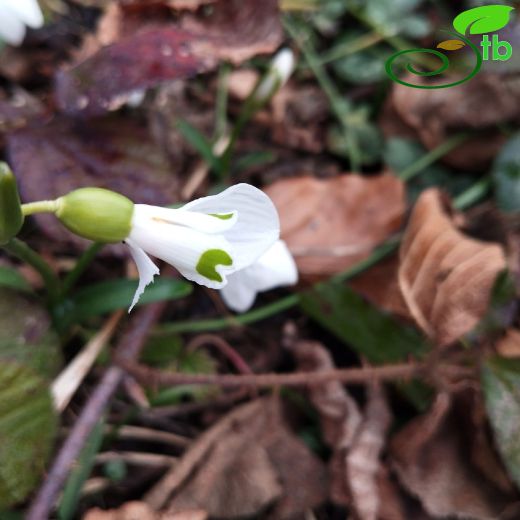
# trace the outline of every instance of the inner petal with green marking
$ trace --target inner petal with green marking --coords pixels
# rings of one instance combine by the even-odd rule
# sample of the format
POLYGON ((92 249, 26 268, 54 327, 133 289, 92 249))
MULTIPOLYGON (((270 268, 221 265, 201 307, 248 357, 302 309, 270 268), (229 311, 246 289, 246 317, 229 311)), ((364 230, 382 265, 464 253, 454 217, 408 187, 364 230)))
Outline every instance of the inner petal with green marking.
POLYGON ((230 220, 232 217, 233 219, 234 213, 232 212, 230 213, 221 213, 223 214, 217 213, 210 213, 209 215, 222 220, 230 220))
POLYGON ((221 249, 212 249, 204 252, 201 256, 196 266, 196 271, 201 275, 213 281, 222 282, 223 280, 221 275, 216 270, 217 265, 231 266, 233 263, 231 256, 225 251, 221 249))

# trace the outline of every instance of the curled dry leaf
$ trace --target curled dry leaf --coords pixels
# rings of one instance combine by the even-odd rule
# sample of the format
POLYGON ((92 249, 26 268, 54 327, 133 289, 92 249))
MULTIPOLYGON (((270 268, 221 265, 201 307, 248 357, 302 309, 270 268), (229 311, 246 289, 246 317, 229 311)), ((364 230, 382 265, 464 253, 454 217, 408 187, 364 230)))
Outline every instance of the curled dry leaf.
MULTIPOLYGON (((443 161, 454 167, 466 169, 480 169, 492 160, 507 138, 497 129, 497 125, 518 121, 520 114, 520 89, 514 74, 504 75, 482 72, 470 81, 451 89, 436 89, 430 90, 418 88, 413 89, 396 83, 392 86, 391 100, 396 112, 405 124, 417 134, 426 148, 430 149, 435 148, 451 136, 462 131, 480 130, 478 134, 444 156, 443 161)), ((406 79, 417 85, 421 81, 417 76, 411 76, 406 79)), ((445 83, 447 79, 439 79, 439 83, 445 83)))
MULTIPOLYGON (((347 454, 354 442, 362 421, 362 415, 355 400, 349 395, 341 383, 332 380, 326 384, 310 387, 309 393, 311 401, 319 413, 322 433, 325 441, 333 451, 329 468, 331 476, 331 498, 334 502, 345 505, 350 502, 347 471, 347 454)), ((334 364, 330 354, 323 345, 317 342, 305 341, 297 341, 290 347, 298 363, 298 368, 302 371, 321 371, 333 369, 334 364)))
POLYGON ((324 277, 345 270, 368 256, 372 250, 400 227, 405 209, 404 190, 402 182, 391 174, 387 173, 372 177, 366 177, 355 174, 343 175, 329 179, 318 179, 310 177, 301 177, 277 181, 267 188, 266 192, 273 200, 280 214, 281 234, 295 258, 301 275, 308 278, 324 277))
POLYGON ((512 498, 504 493, 474 469, 470 462, 471 430, 465 432, 463 418, 468 406, 454 406, 448 394, 440 394, 428 413, 413 420, 394 436, 391 443, 391 461, 400 481, 408 491, 417 497, 428 513, 437 518, 453 517, 486 520, 499 517, 512 498))
MULTIPOLYGON (((151 24, 146 16, 142 16, 141 24, 132 21, 133 31, 129 34, 115 15, 103 18, 111 28, 107 45, 85 59, 58 71, 55 77, 55 95, 59 109, 72 114, 97 115, 119 108, 134 93, 167 81, 191 77, 198 73, 212 70, 223 58, 237 64, 258 54, 273 52, 281 43, 283 37, 276 0, 256 1, 222 0, 214 3, 210 15, 201 19, 201 15, 186 13, 177 25, 162 20, 151 24)), ((83 55, 90 55, 96 44, 87 42, 83 55)))
POLYGON ((378 477, 380 470, 380 455, 386 443, 386 434, 391 422, 391 415, 382 386, 378 383, 373 383, 368 388, 368 402, 364 411, 364 417, 346 459, 347 478, 352 499, 352 504, 360 520, 377 520, 381 504, 378 477))
POLYGON ((179 461, 146 496, 145 500, 156 510, 165 507, 168 514, 199 508, 206 510, 211 517, 234 518, 255 515, 270 505, 275 507, 277 519, 289 518, 317 505, 324 501, 326 486, 325 471, 322 464, 297 437, 284 426, 278 401, 270 399, 260 399, 236 408, 197 439, 179 461))
POLYGON ((434 188, 422 193, 414 208, 403 239, 400 250, 399 285, 410 312, 420 327, 439 345, 450 344, 472 329, 484 315, 489 303, 490 293, 498 273, 507 267, 504 251, 498 244, 479 241, 466 236, 457 229, 444 204, 441 193, 434 188))

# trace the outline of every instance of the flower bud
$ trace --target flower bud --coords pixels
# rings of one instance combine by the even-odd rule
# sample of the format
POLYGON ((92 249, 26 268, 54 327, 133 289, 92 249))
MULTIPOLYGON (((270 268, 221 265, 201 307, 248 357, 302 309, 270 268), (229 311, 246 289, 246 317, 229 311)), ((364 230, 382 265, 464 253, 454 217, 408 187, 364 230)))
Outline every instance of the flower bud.
POLYGON ((22 226, 24 220, 19 196, 15 178, 12 172, 6 163, 0 161, 0 244, 5 244, 18 233, 22 226))
POLYGON ((78 235, 97 242, 120 242, 127 238, 130 232, 134 205, 132 201, 123 195, 106 189, 89 187, 77 189, 58 199, 56 216, 69 230, 78 235))

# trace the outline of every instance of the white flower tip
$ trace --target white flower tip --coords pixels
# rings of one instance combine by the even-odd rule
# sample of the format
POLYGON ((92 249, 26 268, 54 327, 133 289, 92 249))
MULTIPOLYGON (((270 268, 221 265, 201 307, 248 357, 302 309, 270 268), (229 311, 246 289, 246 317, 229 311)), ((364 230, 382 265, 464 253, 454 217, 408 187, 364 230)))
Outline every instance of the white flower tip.
POLYGON ((295 67, 295 57, 293 51, 289 48, 284 48, 277 53, 272 62, 271 68, 275 71, 279 78, 281 82, 281 86, 286 83, 289 78, 293 72, 295 67))
POLYGON ((255 99, 262 102, 267 100, 275 93, 276 89, 280 88, 287 82, 295 67, 295 59, 293 51, 288 48, 284 48, 276 54, 271 63, 268 71, 261 81, 256 90, 254 95, 255 99))
POLYGON ((159 269, 150 259, 142 249, 133 243, 131 239, 127 239, 126 243, 129 247, 132 258, 136 264, 139 275, 139 283, 128 311, 129 314, 138 302, 140 297, 143 293, 147 285, 153 282, 154 276, 159 274, 159 269))
POLYGON ((43 26, 44 20, 43 15, 36 0, 0 0, 0 39, 4 40, 8 43, 16 46, 22 44, 26 31, 26 26, 36 29, 43 26))

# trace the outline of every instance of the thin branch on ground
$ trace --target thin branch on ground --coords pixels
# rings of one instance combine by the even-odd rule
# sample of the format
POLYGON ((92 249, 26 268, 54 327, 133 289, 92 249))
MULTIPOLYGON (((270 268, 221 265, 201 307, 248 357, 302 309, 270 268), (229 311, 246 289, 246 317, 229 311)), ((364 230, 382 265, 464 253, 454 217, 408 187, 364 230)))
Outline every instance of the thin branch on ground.
POLYGON ((329 370, 320 372, 274 373, 264 374, 195 374, 168 372, 151 368, 129 361, 122 361, 121 366, 144 384, 174 385, 197 384, 209 384, 224 387, 250 386, 257 387, 286 386, 306 386, 320 384, 333 380, 339 381, 346 384, 364 384, 372 380, 385 381, 389 380, 408 379, 422 375, 426 367, 422 364, 409 363, 372 367, 353 368, 329 370))

